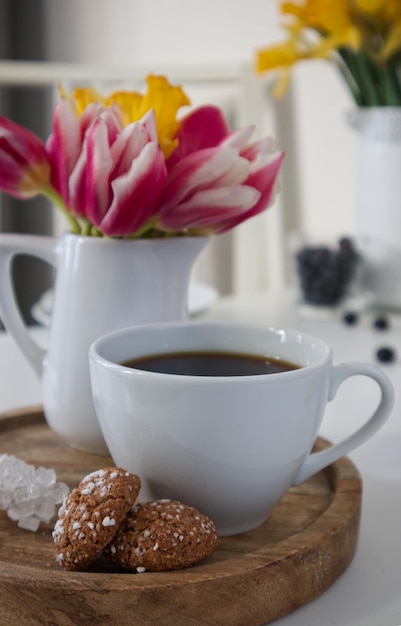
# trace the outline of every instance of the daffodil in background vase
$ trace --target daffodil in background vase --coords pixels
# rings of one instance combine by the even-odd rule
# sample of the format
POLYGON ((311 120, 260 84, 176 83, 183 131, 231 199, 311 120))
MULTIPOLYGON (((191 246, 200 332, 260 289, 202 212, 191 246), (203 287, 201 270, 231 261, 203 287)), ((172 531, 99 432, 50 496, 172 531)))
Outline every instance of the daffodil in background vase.
POLYGON ((102 334, 127 326, 152 322, 185 319, 187 312, 187 291, 192 264, 211 236, 227 231, 271 206, 278 190, 278 177, 284 156, 269 137, 250 143, 253 127, 231 131, 220 109, 210 105, 188 110, 189 100, 182 87, 171 85, 165 77, 149 75, 145 93, 122 91, 105 96, 88 87, 77 89, 71 96, 62 90, 54 111, 51 134, 45 143, 28 130, 0 116, 0 189, 19 198, 41 194, 49 198, 63 213, 70 230, 61 239, 0 234, 0 317, 42 380, 44 412, 50 427, 74 447, 93 453, 106 454, 107 450, 95 415, 90 386, 88 351, 90 344, 102 334), (10 265, 15 254, 29 254, 45 260, 57 269, 47 351, 43 351, 32 339, 24 325, 14 299, 10 275, 10 265))
POLYGON ((278 70, 278 79, 274 89, 278 97, 285 91, 293 64, 314 59, 326 59, 338 67, 356 107, 348 114, 348 121, 358 131, 360 138, 358 159, 355 170, 357 181, 355 208, 355 237, 362 261, 361 286, 371 294, 375 306, 401 309, 401 192, 401 177, 398 172, 401 159, 401 2, 397 0, 304 0, 299 2, 281 2, 281 12, 287 36, 283 42, 258 50, 256 56, 256 66, 259 73, 278 70))

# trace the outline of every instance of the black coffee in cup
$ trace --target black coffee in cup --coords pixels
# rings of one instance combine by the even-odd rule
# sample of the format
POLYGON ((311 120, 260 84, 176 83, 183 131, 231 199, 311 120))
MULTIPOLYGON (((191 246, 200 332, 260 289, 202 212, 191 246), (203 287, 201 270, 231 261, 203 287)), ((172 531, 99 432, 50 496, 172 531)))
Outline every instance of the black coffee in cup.
POLYGON ((140 370, 168 374, 195 376, 249 376, 271 374, 299 369, 298 365, 276 358, 258 355, 217 351, 188 351, 150 355, 133 359, 123 363, 125 366, 140 370))

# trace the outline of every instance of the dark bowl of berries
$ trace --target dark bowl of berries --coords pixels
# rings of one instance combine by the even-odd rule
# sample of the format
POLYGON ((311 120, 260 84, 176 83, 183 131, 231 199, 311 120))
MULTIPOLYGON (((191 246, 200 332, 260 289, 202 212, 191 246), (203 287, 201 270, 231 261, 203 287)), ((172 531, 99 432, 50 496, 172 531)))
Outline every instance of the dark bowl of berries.
POLYGON ((356 270, 358 255, 352 239, 348 237, 342 237, 335 248, 324 245, 310 246, 304 246, 296 253, 296 268, 303 300, 308 304, 320 306, 333 306, 338 304, 345 295, 356 270))

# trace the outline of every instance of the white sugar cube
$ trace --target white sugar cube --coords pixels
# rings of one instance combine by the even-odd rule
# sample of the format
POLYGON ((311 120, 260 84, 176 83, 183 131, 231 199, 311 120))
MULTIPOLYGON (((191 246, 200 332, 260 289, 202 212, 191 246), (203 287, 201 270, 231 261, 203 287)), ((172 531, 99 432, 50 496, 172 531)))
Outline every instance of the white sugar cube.
POLYGON ((19 520, 18 524, 18 527, 35 532, 37 531, 40 523, 40 520, 34 515, 30 515, 19 520))
POLYGON ((41 521, 49 522, 55 514, 55 505, 61 503, 69 493, 68 486, 60 482, 56 482, 56 473, 54 469, 49 469, 28 464, 12 455, 1 454, 0 459, 0 509, 6 510, 9 517, 14 521, 18 520, 18 526, 27 530, 36 531, 41 521))

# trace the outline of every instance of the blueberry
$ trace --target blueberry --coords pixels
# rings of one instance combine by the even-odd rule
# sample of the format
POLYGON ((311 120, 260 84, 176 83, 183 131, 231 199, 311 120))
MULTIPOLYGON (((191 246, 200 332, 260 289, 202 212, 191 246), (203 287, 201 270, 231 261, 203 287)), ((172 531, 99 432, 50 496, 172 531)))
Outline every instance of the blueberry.
POLYGON ((390 363, 394 361, 395 359, 395 351, 393 348, 389 347, 382 347, 377 350, 376 354, 377 360, 383 363, 390 363))
POLYGON ((387 318, 383 316, 378 316, 374 321, 374 327, 378 330, 387 330, 389 326, 389 322, 387 318))
POLYGON ((343 319, 344 323, 345 323, 348 325, 353 325, 357 323, 358 321, 358 314, 354 312, 350 311, 344 314, 343 319))

